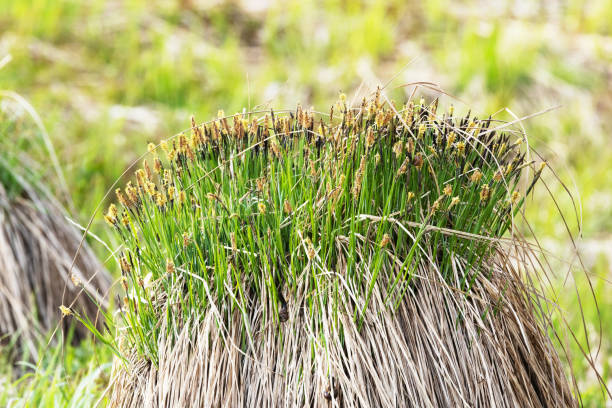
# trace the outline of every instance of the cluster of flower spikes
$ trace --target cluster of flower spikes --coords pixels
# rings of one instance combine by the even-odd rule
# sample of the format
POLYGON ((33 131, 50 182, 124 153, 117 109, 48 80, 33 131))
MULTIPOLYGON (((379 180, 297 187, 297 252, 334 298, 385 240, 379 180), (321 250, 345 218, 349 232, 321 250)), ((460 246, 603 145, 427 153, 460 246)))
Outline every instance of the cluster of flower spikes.
MULTIPOLYGON (((426 247, 444 275, 450 273, 450 257, 458 257, 466 264, 475 264, 490 249, 486 241, 465 240, 453 231, 473 236, 500 237, 512 226, 512 219, 525 200, 516 187, 529 164, 521 147, 521 137, 511 141, 511 132, 500 132, 492 118, 481 120, 471 116, 456 117, 452 108, 439 116, 436 101, 430 104, 409 102, 400 108, 383 101, 379 92, 372 99, 350 108, 344 96, 326 114, 299 107, 294 111, 251 112, 226 116, 220 111, 217 119, 201 125, 192 120, 191 131, 149 147, 150 156, 136 173, 136 180, 116 192, 119 205, 111 205, 104 219, 118 231, 125 249, 121 262, 125 287, 137 292, 149 282, 158 282, 179 271, 215 282, 220 297, 225 295, 222 280, 227 278, 227 264, 239 271, 251 271, 250 284, 257 289, 263 281, 283 304, 281 287, 292 284, 287 269, 299 269, 306 262, 322 262, 330 269, 336 268, 340 237, 358 236, 380 248, 391 248, 398 257, 409 253, 417 235, 424 238, 420 245, 426 247), (380 219, 378 231, 369 228, 369 220, 380 219), (263 270, 272 270, 270 280, 256 274, 263 270), (391 220, 405 228, 393 227, 391 220)), ((527 195, 544 168, 537 168, 526 190, 527 195)), ((350 258, 345 267, 349 276, 357 261, 350 258)))

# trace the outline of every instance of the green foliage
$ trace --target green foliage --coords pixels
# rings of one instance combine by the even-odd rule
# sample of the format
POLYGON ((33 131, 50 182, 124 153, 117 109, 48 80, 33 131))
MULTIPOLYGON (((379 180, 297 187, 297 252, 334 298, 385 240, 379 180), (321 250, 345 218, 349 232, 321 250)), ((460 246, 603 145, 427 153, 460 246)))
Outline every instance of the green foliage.
MULTIPOLYGON (((104 401, 102 392, 106 387, 111 366, 111 354, 110 349, 98 346, 94 341, 87 340, 74 347, 69 340, 65 345, 48 346, 42 343, 38 352, 42 359, 35 366, 23 362, 15 369, 7 360, 1 364, 0 379, 0 405, 8 407, 38 407, 47 406, 75 408, 79 407, 86 408, 94 406, 98 400, 104 401), (16 379, 15 370, 24 370, 27 372, 16 379)), ((7 350, 0 349, 2 356, 8 356, 7 350)))
MULTIPOLYGON (((191 135, 161 142, 168 159, 159 159, 154 145, 150 145, 153 167, 146 162, 136 173, 136 183, 116 192, 121 207, 111 206, 105 218, 116 230, 124 247, 120 262, 127 295, 123 308, 129 344, 156 364, 160 327, 177 327, 200 318, 214 304, 232 304, 229 309, 255 307, 249 299, 259 299, 262 292, 271 294, 275 312, 268 320, 280 319, 280 311, 305 279, 308 287, 337 287, 331 299, 321 299, 317 289, 306 298, 304 308, 344 298, 341 282, 336 276, 302 275, 312 263, 324 270, 338 270, 366 305, 381 269, 392 269, 395 262, 403 264, 387 287, 387 306, 393 308, 404 296, 422 256, 434 259, 442 276, 454 285, 456 266, 461 265, 459 289, 467 292, 491 250, 491 242, 506 234, 523 202, 522 196, 515 188, 525 168, 530 164, 519 150, 523 139, 510 140, 510 135, 494 130, 495 122, 470 117, 456 118, 453 113, 436 116, 437 101, 430 105, 409 103, 398 114, 377 95, 371 102, 363 101, 360 108, 348 108, 344 95, 328 115, 316 115, 313 111, 273 112, 257 118, 249 113, 220 118, 202 126, 193 125, 191 135), (372 279, 364 279, 362 262, 366 256, 372 257, 372 279)), ((541 166, 527 188, 527 195, 542 172, 541 166)), ((358 321, 363 311, 356 308, 353 313, 358 321)))

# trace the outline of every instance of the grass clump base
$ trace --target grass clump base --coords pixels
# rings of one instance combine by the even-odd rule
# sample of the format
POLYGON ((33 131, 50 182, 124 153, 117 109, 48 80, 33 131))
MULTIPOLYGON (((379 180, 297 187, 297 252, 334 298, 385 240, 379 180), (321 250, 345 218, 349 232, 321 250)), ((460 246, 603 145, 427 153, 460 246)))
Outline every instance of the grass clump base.
MULTIPOLYGON (((40 345, 49 343, 48 333, 60 325, 65 334, 72 325, 70 319, 61 320, 60 306, 66 304, 94 321, 99 312, 98 306, 106 302, 102 295, 110 289, 110 276, 87 244, 81 245, 81 234, 67 218, 66 212, 61 204, 49 190, 50 183, 43 174, 59 184, 62 176, 42 167, 34 158, 27 156, 26 152, 36 151, 36 147, 47 142, 48 156, 54 157, 51 145, 45 138, 44 130, 30 124, 30 119, 8 109, 12 100, 18 101, 17 111, 32 109, 18 94, 11 99, 2 99, 3 104, 0 113, 0 347, 12 357, 7 360, 40 360, 40 345)), ((91 334, 87 327, 76 325, 71 339, 77 342, 91 334)))
POLYGON ((528 161, 521 135, 502 131, 506 124, 437 112, 437 103, 410 102, 401 108, 388 104, 380 93, 352 108, 343 96, 328 114, 304 110, 239 114, 192 126, 191 132, 149 147, 151 155, 124 190, 116 190, 119 206, 111 205, 105 218, 125 243, 120 262, 125 290, 114 373, 111 406, 478 406, 565 406, 574 404, 573 392, 547 332, 546 307, 534 282, 531 247, 514 232, 514 219, 545 167, 528 161))

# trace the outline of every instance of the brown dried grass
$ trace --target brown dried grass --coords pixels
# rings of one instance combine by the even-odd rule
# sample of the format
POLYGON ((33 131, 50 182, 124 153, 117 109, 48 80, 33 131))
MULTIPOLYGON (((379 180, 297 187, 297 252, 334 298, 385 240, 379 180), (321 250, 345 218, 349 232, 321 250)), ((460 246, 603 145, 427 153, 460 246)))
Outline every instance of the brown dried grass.
MULTIPOLYGON (((547 311, 550 307, 540 295, 532 265, 533 255, 519 240, 499 245, 496 254, 484 264, 468 294, 450 286, 440 275, 435 262, 422 263, 398 309, 393 312, 385 302, 387 282, 398 272, 394 266, 381 271, 366 311, 365 324, 359 329, 351 313, 364 301, 349 294, 361 291, 345 287, 353 304, 340 304, 337 320, 332 309, 315 308, 311 313, 303 305, 304 295, 314 288, 302 286, 296 299, 288 299, 289 321, 265 327, 252 335, 253 340, 245 346, 240 342, 249 337, 239 311, 229 314, 224 304, 214 304, 203 317, 185 323, 174 344, 159 343, 159 367, 155 368, 126 349, 125 354, 131 357, 126 365, 117 359, 113 372, 110 407, 305 407, 432 407, 445 406, 512 407, 564 407, 578 404, 557 353, 547 334, 550 324, 547 311), (229 319, 220 318, 223 313, 233 316, 229 319)), ((262 327, 264 318, 273 309, 268 296, 263 293, 260 299, 251 299, 247 313, 250 328, 262 327)), ((457 283, 463 274, 461 259, 455 259, 457 283)), ((369 259, 363 256, 360 268, 367 278, 369 259)), ((343 277, 341 262, 337 270, 318 272, 343 277)), ((331 295, 330 287, 318 289, 331 295)), ((307 268, 318 268, 315 262, 307 268)), ((361 247, 362 256, 368 252, 361 247)))
MULTIPOLYGON (((8 193, 0 183, 0 338, 3 342, 17 344, 16 355, 26 352, 34 359, 38 358, 38 348, 49 332, 59 325, 61 314, 58 306, 71 303, 76 310, 81 310, 94 320, 99 312, 99 306, 81 291, 86 290, 101 305, 105 305, 104 295, 110 287, 110 276, 87 245, 81 248, 74 267, 70 273, 71 263, 81 240, 80 232, 67 220, 61 207, 45 194, 39 193, 31 186, 23 182, 24 191, 16 197, 8 193)), ((86 327, 75 324, 73 340, 77 341, 90 334, 86 327)), ((64 330, 71 326, 71 319, 62 319, 61 325, 64 330)))

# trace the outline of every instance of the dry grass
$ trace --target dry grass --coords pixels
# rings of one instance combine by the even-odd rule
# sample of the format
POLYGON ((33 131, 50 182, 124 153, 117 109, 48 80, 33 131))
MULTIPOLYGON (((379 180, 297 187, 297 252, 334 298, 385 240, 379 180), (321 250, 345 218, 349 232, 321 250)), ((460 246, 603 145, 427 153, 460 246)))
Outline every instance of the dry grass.
MULTIPOLYGON (((222 302, 214 305, 200 321, 186 323, 177 335, 175 344, 160 340, 158 369, 133 353, 127 366, 118 360, 114 372, 114 385, 110 407, 222 406, 269 407, 337 406, 348 407, 458 406, 501 407, 561 407, 577 405, 555 349, 546 334, 547 324, 536 317, 539 302, 534 298, 535 288, 524 283, 527 270, 512 266, 507 254, 515 252, 515 257, 525 251, 518 242, 502 250, 486 264, 491 276, 480 273, 467 297, 446 283, 433 263, 424 262, 399 308, 393 314, 385 304, 386 284, 398 271, 389 269, 376 286, 362 328, 356 325, 352 315, 355 306, 360 307, 364 299, 354 299, 354 303, 341 305, 337 321, 331 306, 314 308, 311 314, 301 306, 309 289, 305 283, 298 291, 298 297, 288 300, 289 319, 284 323, 263 325, 262 319, 273 311, 265 292, 260 299, 252 299, 253 308, 247 311, 250 327, 264 327, 246 347, 242 347, 245 326, 237 310, 226 325, 219 325, 218 312, 226 307, 222 302), (338 395, 333 403, 330 395, 338 395)), ((367 276, 369 269, 366 258, 359 269, 367 276)), ((344 275, 341 269, 319 272, 344 275)))
MULTIPOLYGON (((82 248, 71 275, 69 271, 73 257, 80 242, 81 235, 64 217, 64 213, 54 203, 40 197, 32 190, 17 197, 9 197, 1 184, 0 186, 0 297, 0 336, 7 341, 16 336, 20 348, 28 351, 32 357, 37 358, 37 347, 48 332, 58 324, 61 316, 59 306, 66 302, 73 303, 75 307, 93 318, 99 313, 96 304, 81 292, 84 288, 97 297, 98 301, 104 303, 102 294, 111 286, 109 276, 87 245, 82 248)), ((77 340, 89 334, 85 327, 78 324, 75 328, 77 340)), ((63 328, 69 327, 69 320, 65 318, 62 323, 63 328)))
MULTIPOLYGON (((99 312, 98 305, 106 306, 104 296, 110 287, 110 276, 87 245, 83 246, 76 260, 75 269, 70 273, 71 264, 81 240, 80 233, 66 216, 67 212, 59 201, 49 190, 57 187, 63 203, 71 204, 62 173, 53 148, 40 118, 32 106, 18 94, 0 90, 3 105, 0 114, 0 344, 13 344, 17 346, 9 349, 13 357, 38 360, 40 348, 50 331, 58 327, 61 315, 59 307, 67 301, 94 319, 99 312), (45 158, 45 166, 32 157, 45 158)), ((77 341, 90 333, 85 327, 77 325, 73 339, 77 341)), ((71 326, 68 318, 61 321, 63 330, 71 326)))

